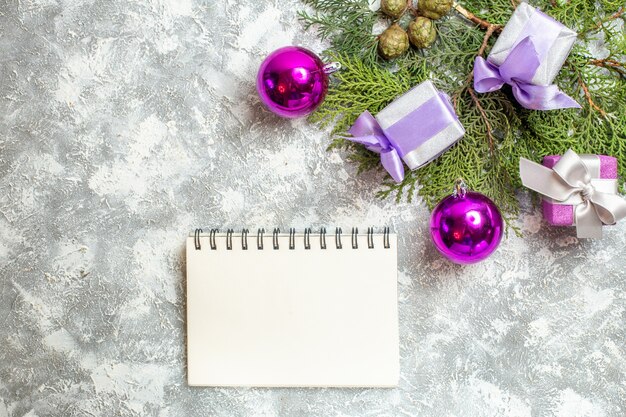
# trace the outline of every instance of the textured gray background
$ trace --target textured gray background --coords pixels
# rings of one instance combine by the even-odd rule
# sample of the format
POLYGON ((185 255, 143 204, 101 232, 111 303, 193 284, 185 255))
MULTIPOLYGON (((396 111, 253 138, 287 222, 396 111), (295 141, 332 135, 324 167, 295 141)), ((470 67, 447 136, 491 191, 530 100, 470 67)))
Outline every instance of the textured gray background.
POLYGON ((626 285, 624 281, 626 223, 609 229, 603 241, 578 242, 572 230, 546 227, 537 211, 527 206, 518 223, 526 237, 509 237, 494 256, 481 264, 465 267, 451 265, 435 253, 428 240, 428 212, 421 204, 396 204, 373 197, 383 173, 359 176, 341 153, 327 153, 328 135, 303 120, 283 121, 260 109, 254 89, 255 72, 262 57, 278 46, 300 43, 320 52, 323 46, 296 23, 297 1, 219 2, 180 0, 92 1, 14 0, 0 4, 0 416, 149 415, 360 416, 373 415, 617 417, 626 414, 626 285), (184 338, 184 237, 194 226, 267 227, 369 226, 387 224, 400 234, 399 286, 402 377, 398 389, 191 389, 185 385, 184 338))

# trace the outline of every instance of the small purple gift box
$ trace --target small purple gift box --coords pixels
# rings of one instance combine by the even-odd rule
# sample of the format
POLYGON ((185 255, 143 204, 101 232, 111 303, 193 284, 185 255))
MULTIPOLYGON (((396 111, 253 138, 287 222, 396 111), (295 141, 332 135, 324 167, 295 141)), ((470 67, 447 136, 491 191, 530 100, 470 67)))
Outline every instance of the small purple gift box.
POLYGON ((617 160, 613 157, 601 155, 577 155, 573 150, 569 150, 561 156, 546 156, 541 165, 525 158, 520 158, 520 177, 524 186, 540 193, 543 197, 542 205, 545 218, 550 224, 560 226, 576 226, 578 238, 601 238, 603 225, 612 225, 621 219, 626 218, 626 201, 617 194, 618 185, 617 176, 617 160))
POLYGON ((518 6, 495 43, 489 54, 487 60, 499 66, 503 64, 517 45, 527 38, 532 39, 534 48, 540 63, 529 80, 524 80, 533 84, 546 86, 552 84, 557 75, 567 58, 577 38, 577 33, 529 4, 522 1, 518 6))
MULTIPOLYGON (((604 155, 579 155, 583 162, 587 168, 592 180, 617 180, 618 164, 616 158, 604 155)), ((557 226, 573 226, 576 224, 575 213, 575 206, 572 204, 561 203, 545 196, 542 200, 542 207, 544 217, 549 224, 557 226)), ((552 169, 557 163, 561 159, 561 155, 551 155, 544 157, 542 164, 546 167, 552 169)), ((617 181, 603 182, 613 193, 616 193, 617 181)))
POLYGON ((464 135, 465 131, 458 118, 448 96, 435 88, 432 82, 425 81, 400 96, 374 116, 366 111, 359 116, 349 131, 352 136, 348 140, 364 145, 369 150, 380 154, 382 164, 396 182, 401 182, 404 177, 403 161, 411 170, 420 168, 435 159, 453 145, 464 135))
POLYGON ((516 99, 525 108, 537 110, 551 110, 565 108, 579 108, 580 106, 575 100, 559 90, 557 86, 552 84, 568 56, 577 38, 576 33, 551 17, 522 1, 518 6, 485 60, 482 56, 476 56, 474 71, 474 87, 477 92, 482 93, 492 92, 500 89, 505 84, 509 84, 516 99))

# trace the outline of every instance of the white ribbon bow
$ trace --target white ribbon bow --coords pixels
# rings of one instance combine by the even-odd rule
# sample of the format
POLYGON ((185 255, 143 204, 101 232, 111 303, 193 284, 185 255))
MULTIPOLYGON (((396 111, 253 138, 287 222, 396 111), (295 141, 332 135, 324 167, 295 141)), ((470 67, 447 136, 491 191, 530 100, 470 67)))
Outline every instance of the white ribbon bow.
POLYGON ((626 216, 626 201, 617 195, 616 180, 605 180, 592 178, 584 160, 572 150, 568 150, 555 165, 552 169, 523 158, 520 159, 520 175, 524 186, 554 200, 559 204, 573 205, 578 238, 602 238, 602 225, 612 225, 626 216))

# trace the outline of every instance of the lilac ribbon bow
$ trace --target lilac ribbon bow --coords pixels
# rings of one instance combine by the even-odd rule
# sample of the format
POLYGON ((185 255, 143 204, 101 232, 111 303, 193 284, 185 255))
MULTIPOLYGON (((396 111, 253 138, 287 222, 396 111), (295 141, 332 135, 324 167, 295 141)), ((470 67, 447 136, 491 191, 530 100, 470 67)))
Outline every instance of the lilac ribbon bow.
POLYGON ((474 75, 474 89, 480 93, 492 92, 499 89, 505 84, 511 85, 514 96, 523 107, 535 110, 549 110, 565 108, 580 108, 579 104, 572 98, 564 93, 554 84, 546 86, 535 85, 530 82, 541 63, 537 50, 532 37, 528 36, 518 43, 510 52, 502 64, 498 66, 479 56, 475 58, 474 75))
POLYGON ((396 182, 401 182, 404 177, 404 169, 402 160, 397 150, 393 147, 381 128, 378 122, 369 111, 365 111, 358 117, 353 125, 348 131, 353 137, 347 139, 356 143, 362 144, 369 150, 380 154, 382 164, 396 182))

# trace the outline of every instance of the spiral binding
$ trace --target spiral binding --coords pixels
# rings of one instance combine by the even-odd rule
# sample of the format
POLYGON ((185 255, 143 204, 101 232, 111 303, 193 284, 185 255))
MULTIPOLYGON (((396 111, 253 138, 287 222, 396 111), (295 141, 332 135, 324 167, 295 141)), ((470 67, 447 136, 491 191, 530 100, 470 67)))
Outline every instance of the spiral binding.
MULTIPOLYGON (((305 228, 303 236, 304 250, 311 250, 311 240, 312 228, 305 228)), ((194 246, 196 250, 202 250, 201 239, 204 230, 199 228, 194 230, 194 246)), ((217 249, 216 235, 219 233, 219 229, 210 229, 209 234, 209 246, 212 251, 217 249)), ((375 231, 374 227, 368 227, 366 235, 367 241, 367 248, 374 249, 374 237, 375 231)), ((264 250, 264 241, 265 229, 260 227, 257 231, 257 250, 264 250)), ((353 227, 351 231, 351 245, 352 249, 359 249, 358 241, 359 235, 357 227, 353 227)), ((234 229, 230 228, 226 230, 226 250, 233 250, 233 241, 234 229)), ((245 228, 241 230, 241 246, 242 250, 248 250, 248 241, 249 229, 245 228)), ((272 234, 272 248, 277 251, 279 247, 280 228, 274 228, 272 234)), ((289 228, 289 249, 292 250, 296 249, 296 228, 289 228)), ((343 249, 342 236, 342 228, 338 227, 335 230, 335 245, 337 249, 343 249)), ((383 247, 387 249, 390 248, 390 227, 383 227, 383 247)), ((320 249, 327 249, 326 228, 322 227, 319 232, 320 249)))
POLYGON ((194 233, 194 243, 196 251, 201 249, 200 237, 200 234, 203 232, 202 229, 196 229, 194 233))
POLYGON ((337 249, 342 249, 342 245, 341 238, 342 230, 339 226, 337 229, 336 227, 335 237, 335 241, 337 249))
POLYGON ((289 233, 289 249, 291 250, 295 249, 295 230, 294 228, 290 228, 289 233))
MULTIPOLYGON (((217 248, 215 239, 216 233, 220 232, 219 231, 218 229, 211 229, 210 234, 210 246, 212 250, 218 249, 217 248)), ((200 249, 198 246, 197 250, 198 249, 200 249)), ((199 243, 198 245, 199 246, 199 243)))
POLYGON ((304 234, 304 248, 307 250, 311 249, 310 248, 310 240, 311 228, 306 228, 304 234))
POLYGON ((241 238, 242 240, 242 250, 248 250, 248 241, 247 243, 249 230, 248 228, 242 230, 241 238))
POLYGON ((386 249, 390 248, 390 242, 389 237, 390 231, 389 227, 384 227, 383 236, 383 245, 386 249))
POLYGON ((279 249, 279 247, 278 236, 280 232, 280 229, 276 228, 275 228, 273 232, 273 247, 275 250, 279 249))
POLYGON ((260 228, 259 230, 258 228, 257 239, 257 247, 259 250, 263 250, 263 239, 265 231, 265 229, 264 228, 260 228))

